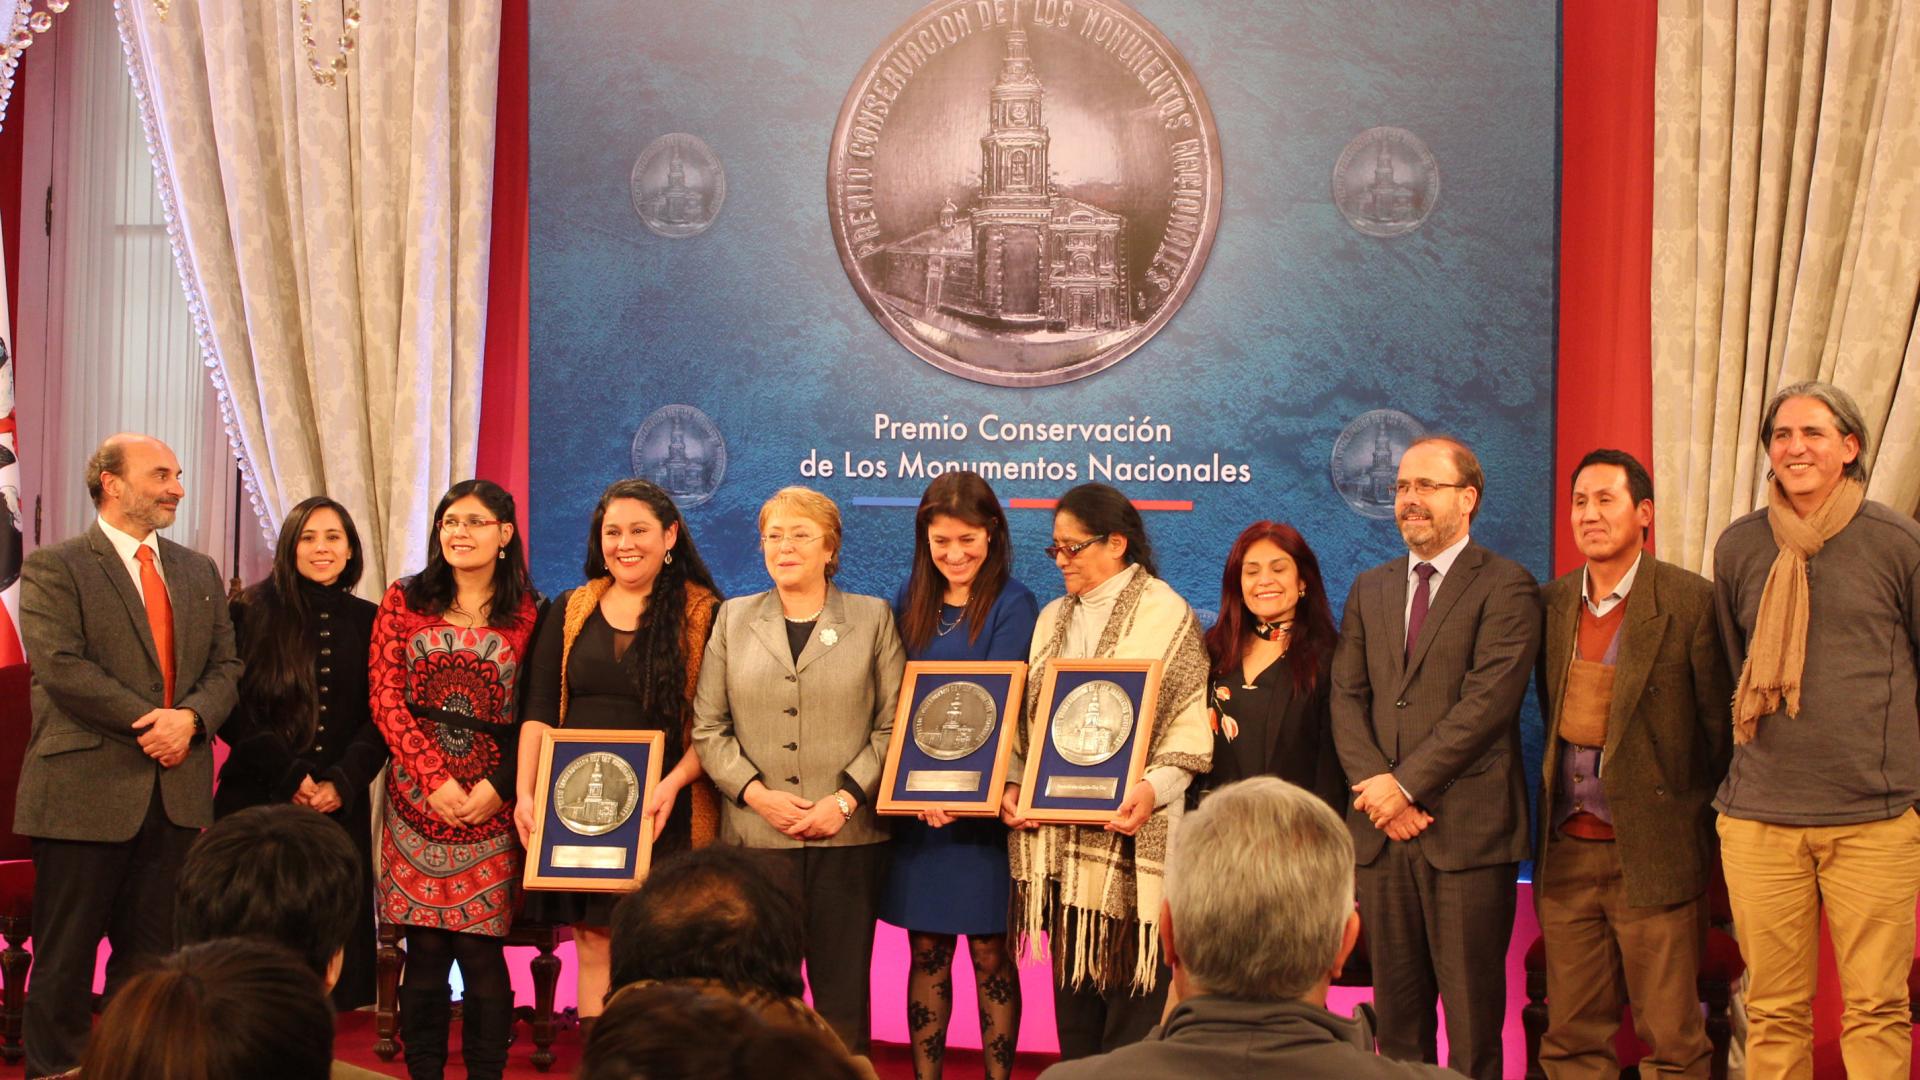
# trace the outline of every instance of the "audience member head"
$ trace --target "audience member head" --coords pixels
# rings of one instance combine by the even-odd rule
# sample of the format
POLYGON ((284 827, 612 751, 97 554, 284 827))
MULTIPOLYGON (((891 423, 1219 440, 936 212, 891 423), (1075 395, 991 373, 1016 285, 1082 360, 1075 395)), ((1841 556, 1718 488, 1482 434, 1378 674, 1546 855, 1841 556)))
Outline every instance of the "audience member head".
POLYGON ((715 845, 676 855, 653 865, 641 887, 617 905, 611 929, 611 987, 618 988, 640 980, 708 979, 739 990, 756 989, 784 997, 800 997, 803 923, 795 900, 760 869, 752 856, 736 848, 715 845))
POLYGON ((826 1034, 772 1026, 739 1002, 683 986, 655 985, 628 989, 616 994, 596 1023, 584 1048, 577 1080, 707 1080, 720 1077, 783 1077, 795 1080, 854 1080, 859 1074, 826 1034))
POLYGON ((1323 1005, 1326 987, 1340 969, 1357 938, 1360 924, 1354 906, 1354 848, 1346 826, 1320 797, 1275 777, 1258 777, 1229 784, 1210 793, 1184 820, 1168 862, 1161 934, 1181 997, 1213 995, 1256 1001, 1306 1000, 1323 1005))
POLYGON ((318 812, 288 804, 252 807, 220 819, 194 842, 179 872, 174 918, 176 943, 184 946, 222 938, 250 938, 268 941, 295 952, 329 987, 337 977, 342 953, 357 920, 368 916, 361 908, 363 870, 358 853, 345 831, 318 812))
POLYGON ((112 526, 140 539, 173 523, 179 503, 185 496, 180 465, 172 450, 158 439, 138 433, 118 433, 103 441, 87 462, 86 488, 101 516, 112 526))
POLYGON ((112 999, 93 1031, 79 1071, 88 1080, 324 1080, 330 1075, 335 1017, 319 978, 296 956, 276 946, 249 939, 224 939, 186 947, 128 981, 112 999))

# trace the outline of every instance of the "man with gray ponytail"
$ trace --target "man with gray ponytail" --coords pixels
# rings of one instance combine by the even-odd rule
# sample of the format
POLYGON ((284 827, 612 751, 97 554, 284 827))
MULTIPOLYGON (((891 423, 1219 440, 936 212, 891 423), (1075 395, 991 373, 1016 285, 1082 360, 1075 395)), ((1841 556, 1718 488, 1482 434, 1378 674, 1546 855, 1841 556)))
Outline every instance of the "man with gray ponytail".
POLYGON ((1100 1055, 1057 1064, 1043 1074, 1044 1080, 1084 1080, 1115 1075, 1144 1080, 1281 1076, 1346 1080, 1458 1076, 1435 1066, 1395 1061, 1373 1055, 1371 1031, 1362 1020, 1335 1015, 1324 1007, 1328 988, 1356 943, 1360 925, 1354 902, 1354 846, 1345 823, 1315 794, 1275 777, 1257 777, 1221 787, 1187 815, 1169 857, 1159 932, 1172 975, 1168 1016, 1143 1041, 1100 1055))
POLYGON ((1866 498, 1868 431, 1852 397, 1831 383, 1801 382, 1780 389, 1767 404, 1757 435, 1770 464, 1766 505, 1729 525, 1714 548, 1715 599, 1721 635, 1738 682, 1733 701, 1733 757, 1714 804, 1735 925, 1747 966, 1748 1075, 1809 1076, 1819 916, 1823 908, 1829 923, 1844 1003, 1840 1051, 1850 1076, 1908 1077, 1912 1051, 1908 980, 1915 944, 1915 905, 1920 886, 1920 662, 1920 526, 1907 514, 1866 498))

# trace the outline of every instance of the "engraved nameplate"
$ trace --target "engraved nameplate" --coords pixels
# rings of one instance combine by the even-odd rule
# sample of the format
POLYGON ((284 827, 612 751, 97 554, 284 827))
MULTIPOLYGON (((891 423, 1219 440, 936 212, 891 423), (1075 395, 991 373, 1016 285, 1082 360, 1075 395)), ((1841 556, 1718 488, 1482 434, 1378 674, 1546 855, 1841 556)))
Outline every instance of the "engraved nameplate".
POLYGON ((1113 799, 1117 795, 1119 780, 1115 778, 1055 776, 1048 778, 1045 790, 1046 798, 1113 799))
POLYGON ((551 850, 550 861, 554 867, 568 869, 596 869, 617 870, 626 869, 628 854, 623 847, 596 847, 581 845, 555 845, 551 850))
POLYGON ((907 792, 971 793, 979 789, 982 774, 978 771, 950 770, 917 770, 909 772, 905 786, 907 792))

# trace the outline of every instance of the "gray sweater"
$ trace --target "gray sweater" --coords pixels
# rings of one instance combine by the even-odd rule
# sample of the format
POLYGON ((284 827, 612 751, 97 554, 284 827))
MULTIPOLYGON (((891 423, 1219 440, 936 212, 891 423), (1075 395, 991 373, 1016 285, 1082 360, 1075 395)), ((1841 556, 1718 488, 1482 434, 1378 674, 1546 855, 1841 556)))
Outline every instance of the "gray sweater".
POLYGON ((1374 1055, 1371 1031, 1363 1021, 1342 1017, 1304 1001, 1261 1002, 1202 995, 1179 1003, 1161 1026, 1152 1030, 1142 1041, 1099 1055, 1055 1064, 1042 1073, 1042 1080, 1223 1080, 1283 1077, 1289 1080, 1442 1080, 1459 1074, 1430 1065, 1400 1062, 1374 1055))
MULTIPOLYGON (((1851 825, 1897 817, 1920 800, 1920 679, 1915 654, 1920 645, 1920 524, 1876 502, 1866 500, 1854 519, 1809 560, 1810 619, 1799 715, 1789 718, 1783 709, 1759 721, 1754 741, 1735 747, 1731 765, 1713 805, 1730 817, 1788 825, 1851 825)), ((1762 509, 1736 520, 1724 531, 1714 550, 1716 614, 1733 673, 1741 671, 1767 576, 1778 549, 1762 509)))

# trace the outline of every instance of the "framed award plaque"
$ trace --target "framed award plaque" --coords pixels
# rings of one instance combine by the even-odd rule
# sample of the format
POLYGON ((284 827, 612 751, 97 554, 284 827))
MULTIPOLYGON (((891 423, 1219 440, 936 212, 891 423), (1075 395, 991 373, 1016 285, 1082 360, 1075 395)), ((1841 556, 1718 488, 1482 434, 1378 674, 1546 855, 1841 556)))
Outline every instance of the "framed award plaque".
POLYGON ((1011 738, 1021 710, 1027 664, 1015 661, 916 661, 906 666, 876 808, 877 814, 908 815, 934 808, 956 816, 997 816, 1011 751, 1011 738))
POLYGON ((664 735, 657 731, 566 730, 547 730, 541 742, 534 800, 538 810, 528 844, 524 881, 526 888, 619 892, 634 889, 647 873, 653 837, 643 811, 660 777, 664 735))
POLYGON ((1047 661, 1036 712, 1032 720, 1017 813, 1029 821, 1070 824, 1104 824, 1110 820, 1132 786, 1142 778, 1151 741, 1162 664, 1159 660, 1056 659, 1047 661))

